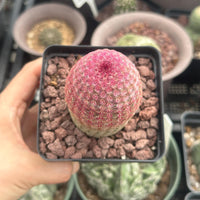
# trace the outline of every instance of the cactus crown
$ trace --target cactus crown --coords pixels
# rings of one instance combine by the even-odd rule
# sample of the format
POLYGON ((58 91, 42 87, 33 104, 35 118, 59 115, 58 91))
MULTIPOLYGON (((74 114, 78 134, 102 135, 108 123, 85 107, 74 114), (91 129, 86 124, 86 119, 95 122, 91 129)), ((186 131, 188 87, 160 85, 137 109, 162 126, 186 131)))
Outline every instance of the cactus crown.
POLYGON ((115 3, 114 6, 114 10, 115 14, 119 14, 128 12, 135 11, 137 8, 137 1, 135 0, 117 0, 113 3, 115 3))
POLYGON ((166 160, 167 159, 163 158, 158 161, 154 163, 130 163, 114 164, 108 163, 110 164, 82 163, 81 166, 81 170, 84 174, 87 180, 90 185, 97 193, 101 197, 106 200, 131 200, 129 199, 135 200, 142 199, 146 197, 157 189, 157 184, 160 180, 165 170, 166 166, 166 160))
POLYGON ((40 33, 38 37, 39 41, 44 47, 48 47, 48 46, 56 44, 61 44, 62 40, 62 34, 55 28, 46 28, 44 29, 40 32, 40 33))
POLYGON ((72 68, 66 80, 65 91, 65 97, 69 111, 74 122, 81 130, 91 136, 100 137, 106 136, 114 134, 123 128, 136 111, 139 108, 142 96, 142 87, 139 73, 133 63, 123 54, 114 50, 103 49, 91 52, 80 59, 72 68))
POLYGON ((149 37, 145 36, 138 35, 129 33, 127 34, 126 34, 119 39, 116 44, 118 46, 150 46, 154 47, 159 50, 160 50, 160 49, 157 43, 156 42, 156 41, 149 37))

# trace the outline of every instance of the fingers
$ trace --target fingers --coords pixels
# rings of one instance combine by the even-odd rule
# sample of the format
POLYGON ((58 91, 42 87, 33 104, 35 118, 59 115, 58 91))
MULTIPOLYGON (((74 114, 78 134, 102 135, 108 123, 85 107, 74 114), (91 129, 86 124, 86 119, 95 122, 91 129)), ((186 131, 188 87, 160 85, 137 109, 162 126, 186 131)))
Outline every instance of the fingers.
POLYGON ((21 119, 23 115, 23 113, 32 99, 39 82, 42 64, 42 57, 38 59, 33 61, 25 65, 22 69, 14 78, 9 84, 6 89, 2 92, 4 102, 6 105, 18 108, 18 114, 21 119))
POLYGON ((30 172, 35 182, 33 183, 34 185, 41 184, 52 184, 65 182, 69 180, 72 174, 76 173, 79 169, 79 163, 75 162, 50 162, 46 161, 43 159, 37 154, 32 153, 34 154, 34 155, 31 160, 32 160, 32 172, 30 172))
POLYGON ((37 124, 38 108, 38 104, 37 104, 32 107, 26 112, 22 121, 21 128, 22 126, 22 136, 26 144, 29 148, 32 151, 37 152, 36 147, 36 142, 37 124))

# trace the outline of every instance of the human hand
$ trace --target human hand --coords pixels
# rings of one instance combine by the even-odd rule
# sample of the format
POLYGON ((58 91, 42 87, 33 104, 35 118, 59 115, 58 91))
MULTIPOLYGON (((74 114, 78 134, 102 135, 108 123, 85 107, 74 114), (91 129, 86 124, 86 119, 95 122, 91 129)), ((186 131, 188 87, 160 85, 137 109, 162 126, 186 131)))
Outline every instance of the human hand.
POLYGON ((80 164, 73 162, 48 162, 42 159, 36 152, 36 137, 37 115, 37 105, 29 109, 29 106, 34 96, 37 86, 38 86, 42 63, 42 59, 40 58, 25 65, 22 69, 0 95, 0 158, 1 162, 0 169, 0 199, 5 200, 16 200, 25 193, 32 187, 39 184, 49 184, 65 182, 78 170, 80 164))

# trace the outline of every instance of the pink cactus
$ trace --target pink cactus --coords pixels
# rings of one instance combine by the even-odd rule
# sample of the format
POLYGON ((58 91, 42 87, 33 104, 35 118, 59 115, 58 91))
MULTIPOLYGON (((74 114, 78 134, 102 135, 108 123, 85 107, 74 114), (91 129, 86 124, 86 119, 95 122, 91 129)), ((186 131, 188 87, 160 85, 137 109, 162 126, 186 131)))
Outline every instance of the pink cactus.
POLYGON ((65 97, 71 117, 78 128, 90 136, 99 137, 113 135, 124 127, 128 121, 136 112, 140 105, 142 97, 142 86, 139 73, 133 63, 123 54, 114 50, 103 49, 101 50, 97 50, 89 53, 80 59, 72 68, 66 80, 65 91, 65 97))

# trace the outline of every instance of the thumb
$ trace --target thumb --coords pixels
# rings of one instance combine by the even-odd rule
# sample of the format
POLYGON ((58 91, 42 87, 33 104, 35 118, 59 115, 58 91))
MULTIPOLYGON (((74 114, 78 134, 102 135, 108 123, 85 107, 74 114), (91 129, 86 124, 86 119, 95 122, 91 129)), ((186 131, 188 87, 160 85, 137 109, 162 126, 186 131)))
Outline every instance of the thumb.
POLYGON ((32 180, 35 182, 32 184, 36 185, 41 184, 53 184, 65 182, 69 180, 72 174, 76 173, 79 169, 79 163, 77 162, 50 162, 43 159, 37 154, 35 153, 33 153, 33 157, 31 158, 32 170, 32 180))

